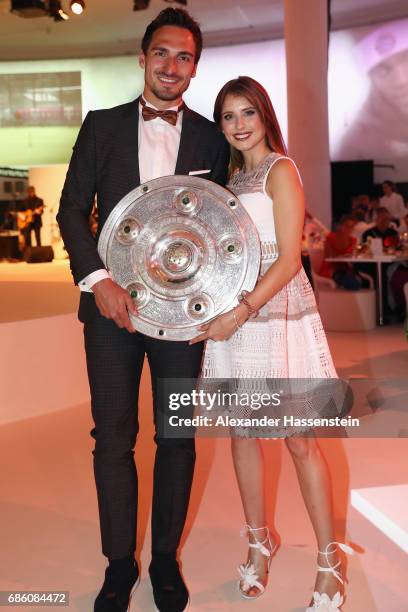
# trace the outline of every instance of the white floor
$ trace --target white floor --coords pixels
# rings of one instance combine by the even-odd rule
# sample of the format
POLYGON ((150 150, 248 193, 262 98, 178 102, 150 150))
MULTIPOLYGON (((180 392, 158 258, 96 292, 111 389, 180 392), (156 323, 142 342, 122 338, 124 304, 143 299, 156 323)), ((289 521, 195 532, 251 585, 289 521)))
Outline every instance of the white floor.
MULTIPOLYGON (((27 405, 27 418, 11 419, 0 426, 0 463, 2 467, 0 493, 0 590, 54 590, 70 592, 70 611, 87 612, 93 610, 93 600, 102 582, 105 560, 101 554, 96 498, 93 480, 90 430, 92 423, 88 398, 75 405, 67 405, 64 396, 51 413, 47 401, 47 378, 44 372, 43 396, 36 391, 33 410, 27 405)), ((301 499, 293 466, 282 441, 270 441, 264 444, 267 479, 269 522, 279 534, 283 543, 272 563, 269 584, 264 596, 253 602, 239 599, 236 587, 236 567, 246 557, 246 541, 238 536, 243 517, 227 440, 198 439, 198 459, 190 509, 181 557, 185 576, 191 591, 191 612, 254 610, 258 611, 299 612, 309 601, 315 577, 315 546, 313 533, 301 499)), ((346 612, 405 612, 408 608, 408 556, 395 540, 396 533, 407 539, 406 502, 408 441, 403 438, 325 439, 320 442, 334 479, 336 529, 361 552, 349 559, 346 612), (384 515, 399 529, 389 532, 384 515), (374 509, 369 512, 360 499, 365 499, 374 509)), ((329 334, 329 340, 337 367, 342 377, 405 378, 407 370, 407 343, 401 327, 385 327, 366 334, 329 334)), ((148 375, 145 371, 141 392, 141 432, 136 452, 139 469, 141 496, 137 555, 142 565, 142 582, 132 601, 132 610, 146 612, 154 609, 147 572, 150 545, 149 524, 152 467, 154 450, 148 375)), ((29 385, 32 349, 28 332, 25 350, 18 346, 29 385)), ((19 264, 6 268, 0 266, 0 277, 8 282, 20 280, 19 264)), ((5 388, 14 377, 3 366, 1 388, 5 388)), ((67 269, 62 264, 63 276, 53 270, 54 280, 68 281, 67 269)), ((25 267, 23 274, 35 279, 34 269, 25 267)), ((71 375, 61 350, 61 366, 71 375)), ((82 359, 82 347, 78 338, 78 359, 82 359)), ((43 266, 39 278, 46 281, 46 270, 43 266)), ((29 313, 23 317, 28 325, 29 313)))

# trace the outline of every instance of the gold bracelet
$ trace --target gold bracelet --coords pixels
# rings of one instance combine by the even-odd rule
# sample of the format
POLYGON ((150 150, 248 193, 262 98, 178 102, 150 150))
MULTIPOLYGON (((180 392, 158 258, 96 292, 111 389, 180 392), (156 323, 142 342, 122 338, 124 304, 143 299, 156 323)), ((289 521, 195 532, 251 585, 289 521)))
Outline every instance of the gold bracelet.
POLYGON ((247 298, 248 291, 243 290, 240 296, 239 301, 246 306, 246 307, 248 311, 248 318, 251 319, 257 317, 259 314, 259 310, 255 310, 253 306, 250 303, 247 298))

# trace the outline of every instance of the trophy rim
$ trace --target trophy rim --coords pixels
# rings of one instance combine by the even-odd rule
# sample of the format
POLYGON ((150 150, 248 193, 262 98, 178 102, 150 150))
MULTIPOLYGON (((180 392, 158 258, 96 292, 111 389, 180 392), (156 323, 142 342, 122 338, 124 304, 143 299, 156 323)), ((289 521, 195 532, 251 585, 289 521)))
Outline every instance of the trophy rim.
MULTIPOLYGON (((105 266, 109 272, 109 249, 114 237, 114 230, 123 215, 142 198, 152 192, 161 188, 175 188, 205 191, 219 200, 224 200, 226 204, 234 201, 234 207, 229 209, 231 214, 235 215, 242 226, 249 231, 251 265, 246 265, 240 290, 252 291, 258 279, 261 261, 261 250, 258 232, 254 222, 237 196, 226 188, 206 179, 188 175, 170 175, 150 180, 133 189, 120 200, 110 213, 103 226, 99 236, 97 248, 100 256, 105 266)), ((135 330, 150 337, 171 341, 188 341, 201 333, 198 327, 206 323, 227 311, 232 307, 238 304, 238 295, 232 295, 230 299, 226 301, 222 309, 217 311, 213 316, 201 321, 192 321, 181 326, 176 323, 167 323, 153 322, 145 317, 141 313, 136 316, 128 313, 135 330)), ((182 299, 182 297, 169 296, 169 301, 182 299)), ((140 282, 144 285, 142 277, 133 279, 135 283, 140 282)), ((124 286, 121 282, 117 283, 124 288, 128 287, 129 283, 124 286)), ((248 238, 246 231, 242 233, 248 238)), ((200 293, 205 294, 204 288, 200 293)), ((177 213, 182 216, 182 212, 177 213)))

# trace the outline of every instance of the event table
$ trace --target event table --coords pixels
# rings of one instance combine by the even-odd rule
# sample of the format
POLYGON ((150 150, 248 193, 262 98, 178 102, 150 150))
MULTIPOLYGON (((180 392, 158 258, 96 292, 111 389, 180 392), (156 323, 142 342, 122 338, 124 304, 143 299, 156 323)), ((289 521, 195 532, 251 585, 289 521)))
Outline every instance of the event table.
POLYGON ((383 326, 383 294, 382 271, 382 263, 391 263, 408 261, 408 255, 397 254, 393 255, 384 253, 385 254, 373 256, 364 255, 360 256, 338 256, 325 258, 326 261, 331 262, 365 263, 375 263, 377 267, 378 296, 379 316, 379 324, 383 326))

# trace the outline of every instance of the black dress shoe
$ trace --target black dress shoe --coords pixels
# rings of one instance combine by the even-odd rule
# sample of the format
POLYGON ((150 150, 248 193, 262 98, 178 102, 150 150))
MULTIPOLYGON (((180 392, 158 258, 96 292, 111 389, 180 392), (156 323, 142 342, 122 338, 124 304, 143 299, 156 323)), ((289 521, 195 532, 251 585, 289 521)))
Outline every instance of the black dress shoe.
POLYGON ((129 608, 131 597, 140 580, 138 566, 136 562, 134 566, 130 571, 119 572, 108 566, 105 571, 105 579, 102 588, 95 601, 94 608, 94 612, 127 612, 129 608))
POLYGON ((173 559, 153 559, 149 567, 149 573, 153 589, 154 601, 159 612, 183 612, 187 607, 189 600, 189 596, 188 591, 181 574, 177 560, 173 559))

